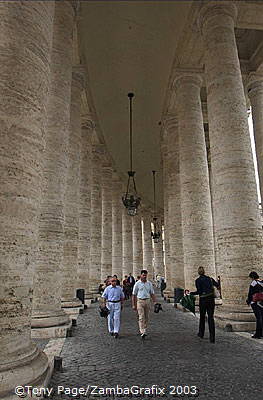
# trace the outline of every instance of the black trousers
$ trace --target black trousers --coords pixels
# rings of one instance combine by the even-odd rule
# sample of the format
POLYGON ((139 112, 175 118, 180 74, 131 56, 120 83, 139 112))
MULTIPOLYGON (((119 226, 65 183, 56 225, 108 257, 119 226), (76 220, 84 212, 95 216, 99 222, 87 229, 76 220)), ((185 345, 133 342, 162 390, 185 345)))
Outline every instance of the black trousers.
POLYGON ((200 317, 199 328, 199 336, 203 337, 204 336, 205 328, 205 318, 207 312, 208 320, 209 331, 210 337, 210 341, 214 341, 215 339, 215 329, 214 316, 215 302, 214 297, 210 296, 208 297, 203 297, 205 298, 200 297, 199 302, 200 317))
POLYGON ((255 336, 259 337, 263 337, 263 308, 258 305, 256 304, 258 303, 252 303, 251 306, 255 315, 256 319, 256 329, 255 336))

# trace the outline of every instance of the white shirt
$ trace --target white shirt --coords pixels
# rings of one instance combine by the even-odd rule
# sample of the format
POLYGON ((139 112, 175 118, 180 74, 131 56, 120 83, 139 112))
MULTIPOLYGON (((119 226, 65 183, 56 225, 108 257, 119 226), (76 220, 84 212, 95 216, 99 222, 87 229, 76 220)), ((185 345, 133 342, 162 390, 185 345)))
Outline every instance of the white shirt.
POLYGON ((154 294, 154 291, 152 283, 149 281, 143 282, 140 280, 136 282, 133 289, 133 295, 136 295, 138 299, 149 299, 152 294, 154 294))

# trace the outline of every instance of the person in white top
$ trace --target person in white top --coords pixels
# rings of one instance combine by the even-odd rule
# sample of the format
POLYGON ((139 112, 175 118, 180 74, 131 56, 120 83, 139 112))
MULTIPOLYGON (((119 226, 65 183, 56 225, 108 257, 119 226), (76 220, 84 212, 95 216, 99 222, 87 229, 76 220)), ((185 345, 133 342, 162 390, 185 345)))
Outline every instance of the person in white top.
POLYGON ((137 281, 134 286, 132 299, 133 309, 138 312, 139 320, 139 328, 142 339, 146 338, 149 316, 149 312, 151 299, 156 304, 156 298, 154 292, 153 286, 151 282, 147 280, 147 276, 148 272, 146 270, 142 270, 141 273, 140 280, 137 281))

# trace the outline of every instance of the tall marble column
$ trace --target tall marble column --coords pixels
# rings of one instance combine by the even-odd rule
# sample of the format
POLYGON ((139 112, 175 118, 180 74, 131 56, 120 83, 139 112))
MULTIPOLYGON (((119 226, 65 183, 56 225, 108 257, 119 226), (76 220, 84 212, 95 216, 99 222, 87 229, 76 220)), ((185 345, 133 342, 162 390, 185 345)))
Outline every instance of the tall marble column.
POLYGON ((32 329, 31 336, 36 337, 43 337, 66 336, 69 319, 61 308, 61 270, 63 259, 64 222, 64 201, 67 167, 67 153, 70 124, 70 107, 72 64, 72 37, 74 14, 73 6, 68 2, 59 3, 55 2, 55 9, 51 63, 51 75, 49 97, 47 109, 46 145, 44 155, 44 178, 39 223, 39 246, 34 277, 34 288, 32 321, 31 325, 32 329))
POLYGON ((79 217, 80 195, 80 156, 81 134, 81 93, 83 85, 83 72, 79 66, 73 67, 71 93, 70 127, 70 131, 68 151, 68 167, 65 198, 65 218, 64 241, 64 256, 62 274, 62 307, 70 314, 78 313, 78 308, 82 304, 76 297, 77 282, 78 274, 78 257, 79 235, 79 217))
POLYGON ((149 211, 144 210, 143 213, 143 269, 146 269, 148 272, 148 276, 150 280, 154 279, 153 256, 153 247, 151 233, 151 222, 152 220, 151 215, 149 211))
POLYGON ((133 247, 132 226, 132 219, 133 217, 127 215, 127 211, 123 206, 122 208, 122 276, 129 275, 129 273, 133 274, 133 247))
POLYGON ((116 274, 121 281, 123 277, 122 270, 122 210, 123 206, 121 198, 122 194, 122 186, 120 181, 116 174, 113 174, 113 179, 112 202, 112 274, 116 274))
POLYGON ((171 268, 171 283, 172 289, 177 288, 185 288, 184 254, 183 249, 182 226, 181 201, 180 163, 179 162, 179 136, 178 121, 175 116, 170 115, 165 120, 165 128, 167 132, 167 140, 168 146, 167 150, 169 182, 168 189, 168 206, 169 232, 169 253, 171 268))
POLYGON ((261 198, 263 202, 263 112, 262 114, 263 106, 263 76, 255 73, 251 73, 249 77, 247 88, 248 96, 250 101, 252 112, 253 124, 256 152, 258 168, 258 173, 259 177, 261 198))
POLYGON ((112 167, 108 165, 104 165, 102 169, 102 182, 101 186, 102 196, 102 234, 101 265, 101 282, 103 282, 108 276, 112 274, 112 167))
MULTIPOLYGON (((171 269, 172 267, 170 259, 170 248, 169 243, 170 229, 168 212, 169 210, 169 185, 168 162, 168 134, 166 130, 163 130, 163 136, 161 142, 161 154, 162 162, 163 184, 163 190, 164 212, 164 274, 166 282, 166 295, 172 294, 171 269)), ((154 274, 156 278, 157 273, 155 270, 155 263, 154 266, 154 274)))
POLYGON ((214 219, 216 238, 218 244, 219 272, 221 277, 223 301, 224 305, 228 305, 235 310, 242 309, 246 299, 249 271, 256 270, 260 273, 262 272, 262 231, 259 213, 255 178, 248 126, 246 104, 235 38, 234 28, 237 11, 235 4, 227 3, 212 2, 202 8, 200 15, 200 25, 202 33, 205 53, 205 65, 209 127, 213 181, 214 219))
POLYGON ((30 332, 33 289, 33 280, 38 234, 38 222, 42 187, 43 155, 45 144, 46 120, 46 108, 50 74, 50 60, 53 28, 54 2, 8 2, 0 2, 0 63, 1 67, 0 84, 0 128, 1 136, 0 153, 1 157, 0 174, 0 202, 1 206, 0 221, 0 376, 0 399, 9 398, 17 385, 44 384, 48 369, 48 361, 46 355, 31 341, 30 332))
POLYGON ((129 217, 132 219, 132 229, 133 251, 133 274, 135 278, 140 275, 141 275, 141 271, 143 266, 143 262, 142 241, 142 233, 141 216, 137 215, 133 217, 129 217))
POLYGON ((78 259, 78 287, 85 290, 85 297, 87 297, 89 292, 89 280, 90 258, 90 232, 91 210, 91 170, 92 136, 94 128, 94 123, 90 115, 82 115, 81 140, 80 169, 80 197, 79 220, 79 236, 78 259))
POLYGON ((195 290, 195 280, 198 275, 197 272, 199 266, 203 266, 208 275, 215 277, 215 264, 210 191, 207 158, 200 95, 202 80, 199 75, 192 73, 179 73, 174 82, 174 89, 176 92, 176 110, 178 118, 180 174, 181 205, 184 260, 185 282, 185 287, 191 290, 195 290))
POLYGON ((102 203, 101 190, 102 168, 102 164, 103 146, 99 144, 93 144, 92 149, 92 168, 91 203, 91 210, 90 233, 90 276, 89 280, 90 282, 90 293, 94 294, 98 293, 98 288, 101 281, 101 250, 102 246, 101 244, 102 222, 102 203))

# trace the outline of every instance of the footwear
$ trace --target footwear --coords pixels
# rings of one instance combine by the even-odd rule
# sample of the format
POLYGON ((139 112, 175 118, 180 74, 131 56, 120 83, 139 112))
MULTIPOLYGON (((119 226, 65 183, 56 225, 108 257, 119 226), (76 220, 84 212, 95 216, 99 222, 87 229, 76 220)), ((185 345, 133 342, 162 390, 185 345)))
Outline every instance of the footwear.
POLYGON ((210 343, 215 343, 215 339, 211 339, 210 337, 210 343))
POLYGON ((146 337, 146 333, 142 333, 141 336, 142 339, 145 339, 146 337))
POLYGON ((114 333, 115 340, 116 339, 120 336, 119 335, 118 333, 114 333))
POLYGON ((202 339, 204 337, 199 333, 198 332, 197 336, 202 339))
POLYGON ((250 338, 261 339, 261 336, 258 336, 255 334, 251 336, 252 337, 250 338))
POLYGON ((110 335, 113 336, 114 336, 114 332, 110 332, 110 335))

